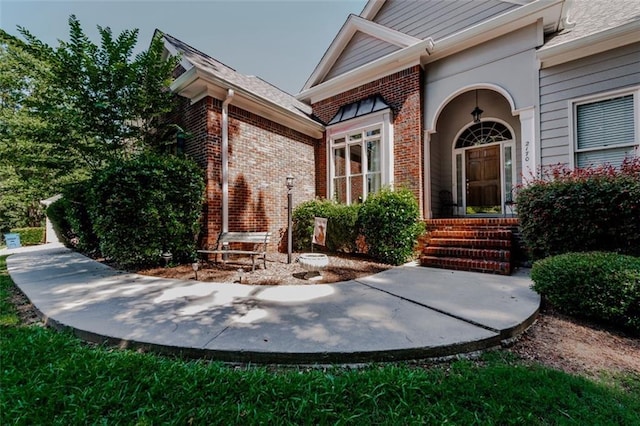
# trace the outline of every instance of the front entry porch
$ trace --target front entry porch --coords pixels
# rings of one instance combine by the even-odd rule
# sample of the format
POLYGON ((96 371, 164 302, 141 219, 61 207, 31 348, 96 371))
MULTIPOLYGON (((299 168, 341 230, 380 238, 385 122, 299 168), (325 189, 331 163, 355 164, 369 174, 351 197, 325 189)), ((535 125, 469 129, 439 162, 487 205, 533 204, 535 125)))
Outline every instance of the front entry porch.
POLYGON ((507 218, 465 218, 431 219, 425 221, 427 230, 425 236, 420 242, 420 265, 429 267, 489 273, 504 275, 510 275, 520 257, 519 230, 518 232, 519 220, 515 217, 507 218))

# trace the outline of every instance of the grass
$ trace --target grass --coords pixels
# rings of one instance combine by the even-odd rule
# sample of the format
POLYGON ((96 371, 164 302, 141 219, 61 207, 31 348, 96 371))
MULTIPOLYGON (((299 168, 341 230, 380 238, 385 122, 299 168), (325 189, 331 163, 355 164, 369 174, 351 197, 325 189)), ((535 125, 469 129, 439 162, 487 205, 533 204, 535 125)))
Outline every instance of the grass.
POLYGON ((0 424, 252 424, 487 424, 640 424, 640 378, 630 375, 619 378, 611 385, 537 366, 526 365, 502 352, 486 354, 481 362, 459 361, 428 368, 399 365, 372 366, 358 370, 336 368, 327 370, 270 369, 263 367, 236 368, 204 361, 188 361, 132 351, 90 346, 69 335, 37 326, 21 326, 13 305, 6 300, 13 284, 6 272, 6 258, 0 257, 1 363, 0 424))

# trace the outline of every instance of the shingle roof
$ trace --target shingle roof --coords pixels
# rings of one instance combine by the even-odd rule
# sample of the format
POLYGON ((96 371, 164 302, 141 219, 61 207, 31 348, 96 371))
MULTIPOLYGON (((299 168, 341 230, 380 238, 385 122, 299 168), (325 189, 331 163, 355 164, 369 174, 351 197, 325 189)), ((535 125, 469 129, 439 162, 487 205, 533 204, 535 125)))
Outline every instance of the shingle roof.
POLYGON ((311 118, 312 110, 311 106, 304 103, 298 100, 289 94, 258 77, 251 75, 248 76, 240 73, 224 64, 166 33, 162 33, 166 40, 189 62, 197 68, 209 73, 218 78, 226 81, 233 85, 286 109, 298 115, 308 119, 311 118))
POLYGON ((569 22, 575 23, 575 26, 566 29, 552 36, 545 44, 544 48, 555 46, 564 43, 572 41, 604 31, 635 21, 640 21, 640 0, 575 0, 569 12, 569 22))

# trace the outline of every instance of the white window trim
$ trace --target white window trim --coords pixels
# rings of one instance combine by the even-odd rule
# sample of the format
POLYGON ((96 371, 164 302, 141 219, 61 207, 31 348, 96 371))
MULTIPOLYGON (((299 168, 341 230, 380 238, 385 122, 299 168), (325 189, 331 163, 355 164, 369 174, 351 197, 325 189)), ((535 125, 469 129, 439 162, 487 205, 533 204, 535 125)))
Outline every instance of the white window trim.
MULTIPOLYGON (((392 114, 390 109, 381 111, 326 127, 327 171, 327 192, 325 195, 327 199, 333 200, 335 192, 334 181, 335 166, 334 149, 335 145, 333 141, 344 137, 347 141, 347 135, 367 129, 379 127, 381 131, 380 137, 381 149, 381 187, 393 187, 394 165, 394 151, 392 114)), ((363 181, 366 181, 366 173, 363 173, 363 181)), ((347 199, 347 204, 351 204, 351 200, 347 199)), ((364 196, 365 200, 367 195, 365 192, 364 196)))
POLYGON ((569 151, 570 149, 569 162, 569 167, 574 170, 576 166, 576 158, 578 153, 603 150, 607 148, 601 147, 578 150, 577 146, 577 106, 592 103, 628 95, 633 95, 634 113, 635 140, 629 144, 617 145, 616 148, 629 147, 635 147, 636 156, 640 156, 640 86, 636 86, 630 88, 620 89, 586 96, 569 100, 568 105, 569 151))

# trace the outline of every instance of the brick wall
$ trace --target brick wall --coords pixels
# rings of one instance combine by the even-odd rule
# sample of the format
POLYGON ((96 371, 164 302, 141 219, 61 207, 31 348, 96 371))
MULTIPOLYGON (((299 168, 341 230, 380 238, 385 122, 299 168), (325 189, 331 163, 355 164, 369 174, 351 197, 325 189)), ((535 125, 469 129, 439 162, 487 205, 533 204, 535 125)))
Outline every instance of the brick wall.
MULTIPOLYGON (((320 141, 239 108, 231 104, 229 108, 229 231, 271 231, 273 236, 270 250, 286 250, 287 196, 285 177, 290 173, 295 177, 293 193, 294 206, 315 197, 315 155, 320 141)), ((222 101, 208 97, 191 106, 186 98, 181 100, 181 117, 178 121, 189 134, 185 146, 186 153, 197 161, 206 171, 206 202, 203 208, 201 246, 215 244, 217 236, 222 227, 222 188, 221 173, 222 101)))
MULTIPOLYGON (((358 101, 375 94, 380 94, 393 110, 395 174, 394 178, 396 187, 404 186, 411 190, 416 196, 422 210, 423 184, 422 104, 421 75, 421 66, 415 66, 326 99, 312 105, 314 113, 322 122, 326 123, 330 121, 341 106, 358 101)), ((317 193, 323 195, 327 193, 327 170, 326 163, 328 156, 326 142, 318 146, 316 170, 317 193)))

